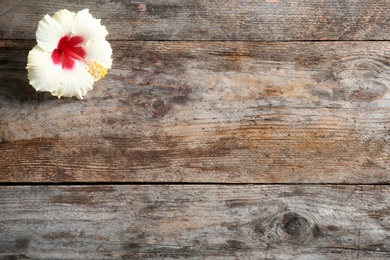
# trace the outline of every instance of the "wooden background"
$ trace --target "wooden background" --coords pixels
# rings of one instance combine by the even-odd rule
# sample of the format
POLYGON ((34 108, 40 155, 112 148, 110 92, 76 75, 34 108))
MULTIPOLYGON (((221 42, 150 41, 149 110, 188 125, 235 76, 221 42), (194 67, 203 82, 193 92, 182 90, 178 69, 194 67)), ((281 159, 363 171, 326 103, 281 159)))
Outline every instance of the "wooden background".
POLYGON ((386 0, 334 0, 188 1, 27 1, 1 0, 0 5, 0 184, 0 259, 356 259, 390 259, 390 254, 390 67, 390 2, 386 0), (77 12, 85 7, 107 27, 113 51, 113 68, 83 100, 53 97, 47 93, 38 93, 28 84, 26 66, 28 52, 35 44, 35 32, 40 18, 64 8, 77 12))

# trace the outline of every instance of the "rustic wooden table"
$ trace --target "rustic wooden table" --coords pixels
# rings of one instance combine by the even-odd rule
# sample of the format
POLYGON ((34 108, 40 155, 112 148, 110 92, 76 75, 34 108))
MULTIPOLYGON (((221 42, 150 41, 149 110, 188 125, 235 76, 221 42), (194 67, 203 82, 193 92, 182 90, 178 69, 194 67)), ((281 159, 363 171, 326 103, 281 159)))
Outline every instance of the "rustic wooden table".
POLYGON ((0 259, 135 259, 139 258, 244 259, 390 259, 390 90, 390 2, 363 0, 284 1, 280 0, 242 1, 23 1, 1 0, 0 8, 0 183, 0 259), (35 44, 35 30, 41 17, 64 8, 75 12, 87 7, 110 31, 108 38, 113 48, 113 68, 83 100, 53 97, 47 93, 38 93, 28 84, 26 66, 28 52, 35 44))

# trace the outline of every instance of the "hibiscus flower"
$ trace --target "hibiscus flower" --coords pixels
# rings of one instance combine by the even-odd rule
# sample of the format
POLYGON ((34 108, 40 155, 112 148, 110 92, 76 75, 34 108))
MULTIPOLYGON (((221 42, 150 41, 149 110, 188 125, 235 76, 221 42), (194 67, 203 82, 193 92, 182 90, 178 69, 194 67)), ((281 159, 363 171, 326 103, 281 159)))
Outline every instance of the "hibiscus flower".
POLYGON ((29 53, 27 66, 29 82, 37 91, 49 91, 52 95, 60 97, 76 97, 80 99, 91 89, 94 83, 105 76, 112 63, 112 50, 110 45, 104 38, 109 34, 105 27, 101 25, 100 20, 93 18, 88 9, 81 10, 77 14, 64 9, 57 12, 51 17, 47 15, 39 22, 36 34, 37 44, 29 53))

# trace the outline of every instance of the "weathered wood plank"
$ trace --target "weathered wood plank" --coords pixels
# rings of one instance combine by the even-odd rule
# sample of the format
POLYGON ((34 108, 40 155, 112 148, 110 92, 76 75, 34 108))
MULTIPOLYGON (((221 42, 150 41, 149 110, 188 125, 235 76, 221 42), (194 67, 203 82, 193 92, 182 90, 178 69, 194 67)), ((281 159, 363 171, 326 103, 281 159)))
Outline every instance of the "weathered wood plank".
POLYGON ((245 0, 233 1, 154 1, 95 1, 91 0, 71 1, 22 1, 2 0, 0 4, 0 39, 33 39, 38 21, 46 14, 51 14, 60 9, 66 8, 73 11, 89 8, 94 15, 102 20, 110 32, 109 39, 114 40, 251 40, 274 41, 303 40, 390 40, 390 21, 389 2, 385 0, 327 0, 315 1, 305 0, 285 1, 273 0, 249 1, 245 0))
POLYGON ((263 183, 389 183, 390 134, 389 63, 390 42, 251 43, 225 42, 114 42, 114 67, 84 100, 58 99, 47 94, 37 94, 28 84, 24 67, 27 53, 33 42, 3 41, 1 45, 0 58, 3 62, 0 66, 0 182, 77 182, 81 181, 212 182, 263 183))
POLYGON ((10 260, 16 257, 39 259, 96 259, 179 258, 246 259, 388 259, 390 255, 390 219, 388 215, 390 200, 390 186, 326 186, 294 185, 240 186, 188 185, 171 186, 147 185, 143 186, 27 186, 1 187, 0 192, 0 256, 10 260))

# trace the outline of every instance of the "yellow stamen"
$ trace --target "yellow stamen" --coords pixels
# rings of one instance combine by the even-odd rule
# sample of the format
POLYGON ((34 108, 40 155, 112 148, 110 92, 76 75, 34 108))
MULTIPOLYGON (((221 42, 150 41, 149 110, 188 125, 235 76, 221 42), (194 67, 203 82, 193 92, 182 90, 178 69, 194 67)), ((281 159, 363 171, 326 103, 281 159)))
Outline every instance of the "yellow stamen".
POLYGON ((94 77, 98 80, 103 78, 105 77, 107 73, 107 69, 102 66, 102 65, 95 61, 93 62, 89 62, 87 63, 88 67, 88 72, 94 77))

